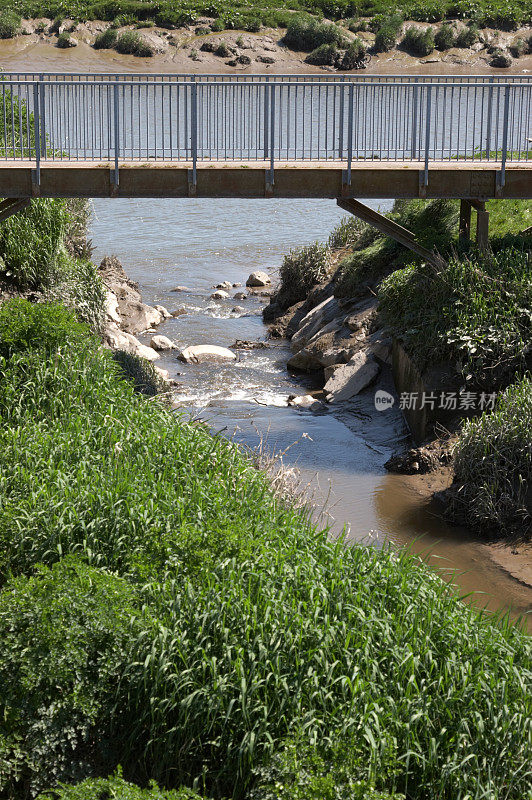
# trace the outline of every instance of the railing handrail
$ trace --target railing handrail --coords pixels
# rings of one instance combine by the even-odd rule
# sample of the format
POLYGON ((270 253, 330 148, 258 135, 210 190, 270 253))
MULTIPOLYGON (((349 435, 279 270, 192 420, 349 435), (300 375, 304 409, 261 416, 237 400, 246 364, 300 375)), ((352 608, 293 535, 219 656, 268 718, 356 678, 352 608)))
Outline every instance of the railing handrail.
POLYGON ((264 80, 281 79, 285 81, 308 79, 321 82, 344 82, 350 79, 358 81, 362 80, 372 82, 376 81, 393 82, 400 80, 413 83, 421 81, 444 81, 453 82, 457 80, 468 82, 477 81, 482 83, 519 82, 532 82, 532 75, 461 75, 429 74, 413 75, 407 78, 400 78, 394 75, 370 74, 360 71, 356 73, 317 74, 301 73, 277 73, 273 74, 259 73, 233 74, 207 73, 158 73, 80 72, 60 72, 32 70, 5 70, 0 73, 0 77, 11 75, 39 75, 43 78, 53 78, 71 76, 104 79, 108 77, 133 80, 140 78, 163 78, 170 79, 175 78, 192 80, 211 80, 223 82, 230 80, 240 82, 252 80, 264 80))
MULTIPOLYGON (((59 86, 128 86, 115 79, 87 81, 68 80, 62 81, 59 86)), ((5 80, 0 74, 0 85, 31 86, 37 84, 44 87, 47 83, 38 79, 32 80, 5 80)), ((212 87, 217 85, 223 87, 240 85, 240 81, 223 81, 218 84, 214 81, 197 80, 182 86, 205 86, 212 87)), ((421 89, 429 87, 438 88, 441 84, 429 82, 421 84, 415 84, 410 81, 399 81, 393 83, 394 88, 401 87, 413 88, 416 86, 421 89)), ((287 81, 270 78, 268 83, 261 81, 247 81, 246 86, 287 86, 287 81)), ((338 82, 316 81, 310 79, 298 82, 298 86, 323 86, 338 87, 338 82)), ((456 88, 486 88, 486 83, 476 83, 464 82, 460 80, 449 84, 456 88)), ((135 82, 135 86, 163 87, 169 85, 163 81, 156 81, 140 80, 135 82)), ((528 83, 501 82, 493 85, 499 89, 508 87, 515 88, 528 88, 528 83)), ((371 87, 389 87, 390 83, 373 81, 369 82, 361 81, 356 85, 371 87)))

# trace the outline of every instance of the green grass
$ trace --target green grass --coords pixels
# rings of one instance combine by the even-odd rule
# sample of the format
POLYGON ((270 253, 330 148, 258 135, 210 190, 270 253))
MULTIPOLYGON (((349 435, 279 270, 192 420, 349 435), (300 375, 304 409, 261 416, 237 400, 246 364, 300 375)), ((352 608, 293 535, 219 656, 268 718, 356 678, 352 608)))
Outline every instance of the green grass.
POLYGON ((119 53, 133 55, 139 57, 150 57, 154 55, 154 51, 150 44, 143 39, 140 34, 135 31, 126 31, 118 36, 115 46, 115 48, 119 53))
POLYGON ((379 306, 383 319, 403 341, 422 370, 433 363, 450 363, 468 380, 486 390, 506 385, 515 373, 526 369, 527 348, 532 334, 532 265, 526 252, 506 248, 497 254, 485 257, 477 256, 460 260, 451 258, 447 267, 437 268, 427 264, 412 265, 394 272, 380 284, 379 306))
POLYGON ((280 270, 280 285, 277 300, 281 308, 285 309, 306 298, 310 290, 317 284, 326 280, 330 273, 330 253, 328 247, 317 242, 313 244, 297 248, 289 252, 284 258, 280 270))
POLYGON ((485 535, 488 530, 497 536, 529 539, 532 535, 532 498, 530 490, 532 483, 532 381, 529 376, 509 387, 498 399, 493 413, 484 413, 477 419, 465 423, 455 449, 453 490, 450 497, 449 513, 456 519, 485 535))
POLYGON ((431 28, 422 29, 415 26, 409 26, 401 42, 402 47, 410 53, 422 57, 430 55, 434 50, 435 45, 434 34, 431 28))
POLYGON ((43 4, 33 0, 1 0, 0 8, 27 17, 49 17, 66 16, 78 19, 100 19, 112 21, 119 17, 123 24, 133 24, 138 21, 152 20, 158 25, 170 28, 192 24, 204 15, 217 18, 217 32, 227 29, 249 29, 249 25, 258 22, 267 27, 286 27, 294 12, 308 12, 320 19, 324 17, 335 20, 342 19, 348 20, 355 16, 382 20, 397 11, 403 14, 404 18, 416 21, 438 22, 447 18, 471 20, 481 27, 493 27, 510 31, 532 22, 532 12, 528 0, 473 0, 422 0, 408 0, 404 2, 381 0, 368 0, 362 4, 349 0, 278 0, 274 3, 269 0, 233 0, 229 5, 218 0, 190 0, 178 5, 168 0, 73 0, 65 4, 64 0, 48 0, 43 4))
POLYGON ((107 28, 106 30, 101 32, 96 36, 93 46, 96 49, 113 49, 116 45, 118 37, 117 31, 112 28, 107 28))

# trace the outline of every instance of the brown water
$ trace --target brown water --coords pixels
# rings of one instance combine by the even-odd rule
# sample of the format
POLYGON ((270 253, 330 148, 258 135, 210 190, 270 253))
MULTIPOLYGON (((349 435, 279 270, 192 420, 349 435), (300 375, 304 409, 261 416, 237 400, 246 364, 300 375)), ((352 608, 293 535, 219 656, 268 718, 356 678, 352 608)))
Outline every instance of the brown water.
MULTIPOLYGON (((379 546, 389 541, 412 549, 454 581, 462 594, 474 593, 473 602, 495 612, 511 609, 513 615, 529 613, 529 628, 532 632, 532 589, 516 580, 494 563, 488 549, 464 530, 447 525, 439 515, 437 507, 422 495, 417 479, 388 474, 382 464, 408 440, 401 412, 394 408, 382 413, 375 410, 372 391, 357 397, 337 411, 325 406, 317 413, 286 407, 288 394, 304 392, 306 387, 288 375, 285 365, 289 350, 285 342, 243 353, 238 362, 227 365, 182 365, 173 354, 158 362, 180 381, 176 396, 186 412, 206 418, 214 428, 252 447, 263 441, 270 450, 285 452, 284 463, 296 465, 318 504, 327 508, 325 519, 334 534, 346 529, 349 539, 379 546)), ((237 339, 266 339, 261 317, 262 303, 259 298, 218 303, 209 300, 211 287, 220 281, 242 282, 255 268, 274 273, 289 248, 326 238, 343 214, 332 201, 252 200, 121 200, 95 200, 95 214, 91 229, 96 259, 116 252, 131 278, 138 281, 147 303, 162 303, 171 310, 183 306, 188 313, 164 324, 160 330, 182 346, 209 342, 229 346, 237 339), (175 285, 189 286, 190 292, 172 293, 175 285), (236 304, 246 307, 244 312, 232 312, 236 304)), ((5 69, 122 72, 133 70, 167 71, 159 61, 128 59, 110 53, 101 55, 81 44, 73 56, 41 42, 22 52, 21 38, 15 43, 0 43, 1 64, 5 69)), ((386 209, 389 202, 373 203, 386 209)))

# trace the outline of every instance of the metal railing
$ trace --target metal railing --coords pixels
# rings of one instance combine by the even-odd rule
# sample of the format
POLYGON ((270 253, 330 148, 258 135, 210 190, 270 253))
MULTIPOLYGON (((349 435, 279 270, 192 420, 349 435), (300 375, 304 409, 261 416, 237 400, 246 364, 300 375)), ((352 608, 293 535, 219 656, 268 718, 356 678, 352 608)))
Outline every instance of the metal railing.
POLYGON ((266 162, 272 177, 276 162, 342 161, 349 181, 354 161, 421 161, 426 178, 431 162, 487 160, 499 163, 503 185, 506 162, 525 161, 531 158, 532 80, 428 79, 352 79, 293 76, 289 78, 249 76, 244 79, 189 76, 90 76, 42 75, 39 79, 23 80, 4 74, 0 82, 0 157, 6 160, 35 160, 38 172, 43 161, 111 161, 118 181, 120 162, 189 162, 195 175, 198 162, 266 162))

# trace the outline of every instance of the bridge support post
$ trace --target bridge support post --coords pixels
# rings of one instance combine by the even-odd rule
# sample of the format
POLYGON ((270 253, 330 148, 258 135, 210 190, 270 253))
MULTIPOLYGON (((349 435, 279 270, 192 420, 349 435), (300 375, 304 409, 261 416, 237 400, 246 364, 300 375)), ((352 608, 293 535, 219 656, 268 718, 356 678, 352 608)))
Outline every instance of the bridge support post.
POLYGON ((485 211, 485 202, 479 202, 476 204, 477 214, 476 242, 479 249, 483 252, 487 251, 489 246, 489 212, 485 211))
POLYGON ((471 205, 469 201, 461 199, 460 204, 459 229, 459 239, 462 244, 468 244, 470 240, 471 230, 471 205))

